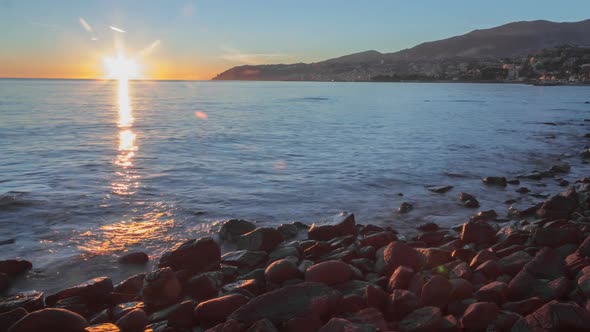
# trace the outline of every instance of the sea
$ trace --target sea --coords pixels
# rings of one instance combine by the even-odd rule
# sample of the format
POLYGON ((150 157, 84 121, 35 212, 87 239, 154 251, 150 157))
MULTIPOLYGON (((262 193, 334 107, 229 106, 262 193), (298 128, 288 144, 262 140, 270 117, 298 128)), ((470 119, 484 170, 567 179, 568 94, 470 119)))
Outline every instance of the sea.
POLYGON ((543 171, 560 162, 568 162, 573 169, 562 177, 571 182, 588 174, 589 168, 577 155, 590 141, 583 136, 590 131, 590 87, 496 84, 293 82, 53 80, 1 79, 0 84, 0 259, 26 259, 34 264, 33 270, 14 284, 10 292, 35 289, 50 293, 105 274, 115 281, 153 269, 161 254, 185 240, 202 236, 214 236, 222 221, 234 218, 250 220, 261 226, 274 226, 295 221, 311 224, 343 211, 354 212, 357 223, 390 226, 410 239, 419 223, 434 222, 445 228, 462 223, 479 210, 464 208, 457 195, 462 191, 475 195, 481 203, 480 210, 494 209, 504 218, 510 206, 504 201, 515 198, 515 206, 530 206, 563 189, 555 179, 523 180, 519 186, 489 187, 482 184, 481 177, 502 175, 510 179, 535 170, 543 171), (133 251, 145 251, 151 259, 147 266, 120 266, 116 258, 133 251), (450 191, 441 195, 428 190, 428 186, 453 185, 450 191), (413 203, 414 209, 406 214, 397 213, 401 202, 413 203), (526 195, 515 192, 522 185, 532 190, 526 195))

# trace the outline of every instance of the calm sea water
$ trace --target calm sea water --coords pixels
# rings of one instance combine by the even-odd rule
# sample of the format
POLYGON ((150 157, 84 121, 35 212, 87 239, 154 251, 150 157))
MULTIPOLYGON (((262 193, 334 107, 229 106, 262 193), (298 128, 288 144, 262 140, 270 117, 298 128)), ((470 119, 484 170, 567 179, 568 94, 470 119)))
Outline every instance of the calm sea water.
MULTIPOLYGON (((20 257, 32 261, 36 269, 13 290, 34 288, 51 291, 105 274, 118 280, 148 268, 117 267, 116 257, 125 251, 144 250, 154 258, 180 241, 208 233, 226 218, 242 218, 273 225, 297 220, 310 223, 343 210, 355 212, 358 222, 388 225, 408 234, 422 221, 433 221, 446 226, 460 223, 476 211, 463 208, 457 198, 458 191, 467 191, 479 197, 483 209, 495 208, 500 214, 506 213, 505 199, 522 197, 513 191, 518 187, 485 188, 479 178, 493 174, 511 177, 537 169, 546 169, 561 159, 569 161, 575 168, 565 179, 572 180, 587 171, 575 156, 585 143, 580 137, 589 130, 582 119, 590 117, 590 89, 582 87, 536 87, 523 85, 224 82, 126 82, 43 80, 0 80, 0 241, 14 239, 15 243, 0 246, 0 259, 20 257), (452 191, 443 195, 428 192, 426 185, 455 185, 452 191), (397 209, 402 201, 414 202, 415 209, 407 215, 398 215, 397 209)), ((533 182, 523 184, 540 194, 558 191, 556 180, 546 180, 544 188, 533 182)), ((528 196, 520 199, 523 205, 541 199, 528 196)))

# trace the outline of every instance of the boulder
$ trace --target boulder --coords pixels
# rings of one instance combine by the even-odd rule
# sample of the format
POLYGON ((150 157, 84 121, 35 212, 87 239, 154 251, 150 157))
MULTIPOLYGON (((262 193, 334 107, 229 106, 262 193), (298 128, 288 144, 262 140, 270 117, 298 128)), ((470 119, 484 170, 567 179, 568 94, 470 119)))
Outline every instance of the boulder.
POLYGON ((421 304, 424 306, 435 306, 441 308, 445 308, 449 302, 450 298, 452 285, 447 279, 439 275, 435 275, 426 282, 422 288, 421 295, 421 304))
POLYGON ((549 228, 537 228, 533 234, 532 239, 535 244, 540 247, 546 246, 555 248, 564 245, 569 244, 573 244, 577 245, 580 241, 581 235, 577 227, 563 227, 561 228, 551 227, 549 228))
POLYGON ((404 214, 410 212, 413 208, 413 204, 406 202, 402 202, 399 207, 398 210, 399 213, 404 214))
POLYGON ((418 251, 423 255, 425 260, 423 267, 427 269, 438 267, 454 260, 452 256, 452 251, 444 250, 436 248, 419 248, 418 251))
POLYGON ((185 285, 184 290, 189 296, 199 302, 200 302, 214 298, 218 296, 223 280, 210 273, 204 273, 197 275, 190 278, 185 285))
POLYGON ((410 291, 398 289, 394 289, 387 299, 385 307, 385 311, 386 317, 390 320, 398 320, 402 318, 419 307, 420 305, 420 301, 419 297, 410 291))
POLYGON ((335 318, 330 319, 327 323, 318 330, 318 332, 376 332, 377 330, 370 326, 363 324, 357 324, 345 319, 341 318, 333 317, 335 318))
POLYGON ((118 259, 118 262, 122 264, 145 264, 149 261, 149 257, 146 253, 142 252, 132 252, 134 253, 129 253, 122 256, 118 259))
POLYGON ((507 256, 501 258, 497 261, 503 273, 512 276, 516 275, 532 258, 526 251, 522 250, 513 253, 507 256))
POLYGON ((374 285, 370 285, 366 287, 365 292, 366 306, 370 308, 375 308, 381 310, 385 308, 386 303, 389 296, 389 293, 385 291, 379 287, 374 285))
POLYGON ((384 273, 389 274, 391 273, 400 266, 404 266, 412 268, 415 272, 419 268, 421 264, 421 260, 417 251, 413 248, 402 242, 395 241, 387 245, 383 251, 384 273))
POLYGON ((309 282, 318 282, 330 285, 335 284, 342 283, 347 281, 351 279, 353 275, 353 271, 349 265, 341 261, 332 260, 316 264, 308 268, 305 273, 305 280, 309 282))
POLYGON ((219 235, 222 240, 232 242, 236 240, 240 236, 252 231, 257 228, 254 224, 248 221, 239 219, 230 219, 232 220, 225 221, 222 225, 219 231, 219 235))
POLYGON ((493 302, 501 306, 507 299, 508 295, 508 285, 503 282, 494 281, 483 286, 475 293, 475 298, 480 302, 493 302))
POLYGON ((300 275, 297 264, 292 260, 286 259, 282 259, 274 262, 267 267, 265 271, 265 277, 266 281, 278 284, 280 284, 287 280, 291 279, 296 278, 300 275))
POLYGON ((182 270, 184 269, 193 271, 195 273, 215 270, 219 268, 221 257, 221 253, 219 245, 210 237, 202 237, 204 238, 195 239, 187 241, 177 248, 171 251, 165 252, 162 256, 159 263, 159 267, 169 267, 173 270, 182 270))
POLYGON ((264 292, 265 288, 263 279, 245 279, 243 280, 239 280, 235 282, 227 284, 222 287, 223 292, 228 293, 238 293, 250 296, 250 294, 254 295, 258 295, 264 292))
POLYGON ((343 294, 321 283, 309 282, 305 282, 297 285, 288 286, 266 293, 255 298, 234 312, 229 318, 248 324, 255 322, 263 318, 267 318, 275 324, 280 324, 294 318, 303 318, 312 316, 323 317, 333 312, 340 302, 343 294))
POLYGON ((113 284, 111 279, 107 277, 101 277, 99 278, 92 279, 82 284, 62 290, 55 294, 51 295, 46 298, 46 303, 51 306, 60 300, 72 297, 81 297, 91 303, 98 304, 106 301, 113 290, 113 284))
POLYGON ((171 268, 166 267, 152 272, 146 275, 144 281, 142 291, 142 298, 146 306, 161 307, 173 304, 177 302, 181 295, 181 285, 175 274, 171 268))
POLYGON ((129 312, 119 319, 115 324, 124 332, 143 332, 148 323, 147 314, 141 309, 134 309, 129 312))
POLYGON ((583 308, 574 303, 562 303, 555 301, 551 301, 534 312, 519 320, 513 326, 512 331, 586 331, 590 325, 590 313, 583 308))
POLYGON ((283 224, 276 228, 281 234, 284 240, 285 239, 290 239, 296 237, 299 231, 299 227, 297 225, 293 224, 283 224))
POLYGON ((10 311, 3 313, 0 314, 0 331, 5 332, 15 323, 28 314, 27 310, 23 308, 17 308, 10 311))
POLYGON ((487 210, 485 211, 480 211, 476 214, 473 216, 469 219, 473 222, 488 221, 497 219, 498 215, 495 210, 487 210))
POLYGON ((497 317, 491 325, 494 328, 499 331, 510 331, 513 326, 518 320, 522 318, 522 316, 516 313, 507 311, 500 311, 497 317))
POLYGON ((391 291, 395 289, 406 289, 408 288, 412 278, 414 276, 414 272, 411 268, 404 266, 398 266, 393 273, 392 273, 388 283, 388 290, 391 291))
POLYGON ((389 231, 383 231, 364 236, 363 238, 359 239, 360 246, 365 247, 370 246, 376 248, 380 248, 387 245, 391 242, 397 240, 396 236, 393 232, 389 231))
POLYGON ((193 323, 195 304, 193 301, 188 300, 173 305, 158 311, 152 313, 148 318, 148 322, 152 323, 164 321, 168 322, 168 324, 178 327, 185 328, 189 328, 194 325, 193 323))
POLYGON ((282 332, 296 332, 305 331, 316 332, 322 327, 323 323, 320 319, 316 317, 311 316, 304 318, 294 318, 289 320, 283 324, 283 328, 282 332))
POLYGON ((26 292, 17 293, 13 295, 0 298, 0 313, 8 312, 18 308, 23 308, 29 312, 36 311, 41 309, 45 307, 44 297, 44 293, 37 291, 28 291, 26 292))
POLYGON ((406 315, 404 319, 399 322, 398 327, 401 332, 422 332, 437 331, 442 321, 442 317, 441 310, 436 307, 423 307, 418 309, 417 309, 406 315))
POLYGON ((465 243, 474 243, 481 246, 490 245, 496 242, 496 230, 490 225, 484 222, 467 222, 469 223, 464 223, 461 232, 461 240, 465 243))
POLYGON ((0 260, 0 273, 6 274, 10 277, 14 277, 27 271, 32 269, 32 263, 28 261, 24 260, 0 260))
POLYGON ((272 322, 267 319, 261 319, 255 323, 249 328, 245 331, 248 332, 279 332, 272 322))
POLYGON ((283 237, 281 233, 277 230, 273 228, 267 227, 261 227, 249 232, 242 235, 237 238, 236 243, 237 248, 242 250, 259 251, 271 252, 275 248, 283 241, 283 237))
POLYGON ((484 330, 496 319, 500 312, 499 307, 495 303, 489 302, 477 302, 470 305, 466 310, 461 319, 461 325, 463 329, 470 331, 484 330))
POLYGON ((361 324, 371 326, 378 331, 384 331, 388 330, 388 325, 382 313, 378 309, 372 308, 367 308, 359 311, 349 318, 350 321, 357 324, 361 324))
POLYGON ((420 224, 416 227, 416 228, 421 231, 426 232, 431 232, 436 231, 440 228, 439 227, 436 223, 430 222, 425 222, 420 224))
POLYGON ((83 331, 87 332, 121 332, 121 331, 116 325, 109 323, 99 323, 101 324, 92 325, 88 327, 83 331))
POLYGON ((132 276, 125 280, 114 286, 113 291, 118 293, 138 295, 141 290, 143 285, 143 283, 146 273, 142 273, 132 276))
POLYGON ((578 206, 578 195, 573 187, 572 189, 558 195, 553 196, 545 201, 538 211, 537 210, 537 215, 542 218, 561 219, 567 219, 570 215, 578 206))
POLYGON ((523 316, 527 315, 532 313, 545 304, 547 301, 541 298, 537 297, 532 297, 519 301, 507 302, 502 305, 502 309, 505 310, 517 313, 523 316))
POLYGON ((504 177, 486 177, 482 179, 483 183, 487 185, 492 185, 505 187, 507 184, 508 183, 506 178, 504 177))
POLYGON ((8 332, 30 332, 49 331, 72 332, 85 332, 85 328, 89 325, 85 318, 73 312, 62 309, 47 308, 30 313, 18 321, 8 329, 8 332))
POLYGON ((450 279, 449 282, 451 286, 451 291, 448 299, 452 302, 459 301, 473 297, 473 285, 469 281, 459 278, 454 279, 450 279))
MULTIPOLYGON (((246 296, 239 294, 230 294, 199 303, 194 311, 194 315, 197 322, 210 324, 224 321, 239 308, 244 308, 249 300, 246 296)), ((257 320, 250 323, 257 321, 257 320)))
POLYGON ((466 262, 462 262, 458 264, 450 271, 449 276, 451 278, 459 278, 463 279, 470 280, 472 276, 472 272, 467 263, 466 262))
POLYGON ((450 191, 453 187, 454 186, 447 185, 445 186, 435 186, 427 187, 428 190, 432 192, 441 194, 450 191))
POLYGON ((268 259, 268 254, 264 251, 258 251, 240 250, 226 253, 222 256, 221 261, 223 264, 238 267, 242 271, 250 271, 265 264, 268 259))
POLYGON ((326 220, 316 224, 312 224, 308 232, 308 238, 318 241, 327 241, 334 238, 351 235, 357 236, 357 231, 354 214, 348 213, 342 213, 330 217, 326 220))

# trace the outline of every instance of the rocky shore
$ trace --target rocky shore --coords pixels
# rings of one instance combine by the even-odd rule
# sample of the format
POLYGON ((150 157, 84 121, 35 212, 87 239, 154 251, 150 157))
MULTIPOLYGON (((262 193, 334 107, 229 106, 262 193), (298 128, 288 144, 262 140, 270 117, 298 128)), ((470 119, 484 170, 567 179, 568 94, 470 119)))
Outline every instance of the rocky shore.
MULTIPOLYGON (((276 227, 261 227, 249 221, 235 219, 224 222, 214 236, 190 240, 162 255, 155 271, 134 276, 116 285, 106 275, 49 295, 36 290, 0 297, 0 332, 48 331, 75 332, 209 331, 213 332, 332 331, 585 331, 590 328, 590 178, 582 178, 570 183, 559 177, 571 171, 569 164, 561 163, 546 171, 535 171, 522 177, 540 181, 546 178, 559 180, 565 191, 548 198, 542 203, 522 209, 511 208, 502 216, 495 210, 479 211, 468 221, 449 228, 441 228, 432 222, 416 225, 420 235, 407 238, 392 228, 358 224, 352 213, 341 213, 310 226, 297 222, 276 227), (233 249, 222 255, 221 245, 233 249)), ((0 261, 0 291, 6 291, 14 279, 21 278, 33 265, 23 260, 0 261)), ((454 195, 467 208, 479 208, 479 200, 469 193, 453 193, 451 185, 428 188, 433 192, 443 195, 454 195)), ((484 185, 506 187, 526 196, 527 188, 519 186, 519 180, 500 177, 487 177, 482 180, 484 185)), ((132 253, 119 258, 120 264, 146 264, 150 258, 144 253, 132 253)), ((403 202, 398 212, 410 213, 413 205, 403 202)), ((585 149, 579 157, 590 158, 590 150, 585 149)))

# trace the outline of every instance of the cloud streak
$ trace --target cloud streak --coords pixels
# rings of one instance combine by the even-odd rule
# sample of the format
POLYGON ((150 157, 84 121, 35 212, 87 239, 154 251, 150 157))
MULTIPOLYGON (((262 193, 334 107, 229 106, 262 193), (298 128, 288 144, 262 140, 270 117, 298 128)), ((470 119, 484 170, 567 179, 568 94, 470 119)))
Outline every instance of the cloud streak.
POLYGON ((221 55, 222 59, 232 62, 248 64, 258 64, 265 63, 271 61, 276 61, 277 58, 290 58, 291 55, 280 53, 245 53, 233 48, 226 47, 222 47, 222 50, 226 53, 221 55))
POLYGON ((126 33, 126 31, 117 27, 111 26, 110 25, 110 29, 116 32, 122 33, 126 33))

